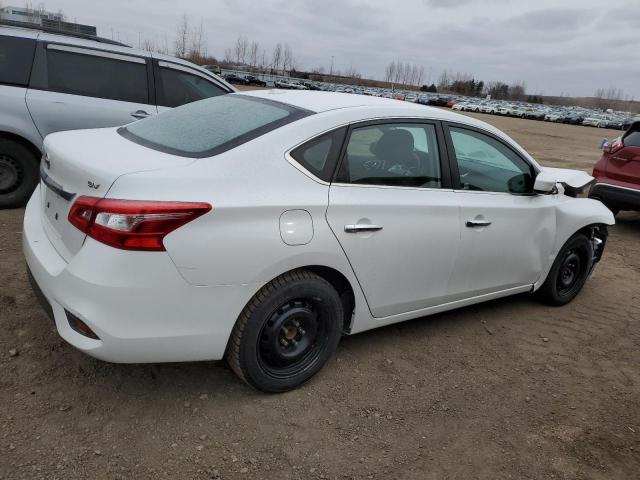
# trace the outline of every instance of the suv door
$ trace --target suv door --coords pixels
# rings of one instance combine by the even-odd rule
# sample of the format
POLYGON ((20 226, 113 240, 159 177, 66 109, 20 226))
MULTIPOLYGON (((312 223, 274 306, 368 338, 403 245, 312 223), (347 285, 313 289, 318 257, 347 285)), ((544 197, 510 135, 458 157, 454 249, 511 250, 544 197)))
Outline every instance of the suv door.
POLYGON ((337 175, 330 187, 327 221, 350 261, 374 317, 383 317, 412 311, 451 301, 448 282, 458 254, 460 230, 459 209, 456 196, 451 189, 448 169, 443 148, 442 133, 438 123, 403 119, 404 120, 370 122, 351 127, 346 141, 337 175))
POLYGON ((30 83, 26 98, 28 108, 40 133, 43 137, 50 133, 63 130, 117 126, 157 113, 157 109, 151 98, 149 74, 150 70, 149 60, 144 57, 93 49, 50 43, 39 43, 37 51, 30 83))
POLYGON ((229 89, 218 83, 211 77, 197 70, 184 65, 162 60, 154 61, 154 74, 158 108, 158 112, 203 99, 230 93, 229 89))
POLYGON ((470 127, 450 124, 445 127, 451 160, 451 167, 454 187, 461 209, 461 231, 460 260, 451 280, 451 289, 470 297, 511 289, 529 286, 537 281, 552 252, 556 229, 555 207, 557 203, 557 195, 537 195, 532 192, 536 170, 513 149, 500 139, 487 132, 470 127))

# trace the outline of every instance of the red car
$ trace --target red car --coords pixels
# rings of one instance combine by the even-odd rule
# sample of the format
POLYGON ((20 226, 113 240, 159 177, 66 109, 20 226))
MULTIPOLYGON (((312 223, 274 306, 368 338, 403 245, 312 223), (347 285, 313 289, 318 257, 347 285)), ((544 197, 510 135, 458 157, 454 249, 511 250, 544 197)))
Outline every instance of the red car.
POLYGON ((615 215, 622 210, 631 210, 640 211, 640 122, 634 122, 623 135, 612 142, 605 142, 603 149, 603 155, 594 167, 593 172, 596 182, 591 189, 589 197, 601 200, 615 215))

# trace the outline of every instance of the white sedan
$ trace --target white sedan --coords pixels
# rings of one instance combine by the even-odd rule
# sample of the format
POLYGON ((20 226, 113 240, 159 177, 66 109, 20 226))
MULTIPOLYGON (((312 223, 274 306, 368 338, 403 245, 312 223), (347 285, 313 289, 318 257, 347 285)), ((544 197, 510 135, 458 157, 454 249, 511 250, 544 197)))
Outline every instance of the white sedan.
POLYGON ((124 127, 56 133, 46 137, 39 185, 25 211, 23 246, 33 286, 62 338, 92 356, 112 362, 165 362, 225 359, 245 382, 263 391, 276 392, 292 389, 312 377, 334 354, 341 336, 509 295, 534 291, 548 303, 563 306, 577 295, 602 253, 613 214, 598 201, 576 197, 593 179, 584 172, 542 167, 508 136, 485 123, 450 111, 368 96, 272 90, 221 96, 193 103, 124 127))

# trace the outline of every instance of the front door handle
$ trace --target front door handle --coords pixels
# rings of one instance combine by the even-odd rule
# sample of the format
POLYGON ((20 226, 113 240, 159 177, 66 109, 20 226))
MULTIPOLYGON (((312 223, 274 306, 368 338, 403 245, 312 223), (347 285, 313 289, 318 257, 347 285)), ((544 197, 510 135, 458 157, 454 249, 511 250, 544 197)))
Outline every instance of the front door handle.
POLYGON ((491 225, 492 222, 483 220, 467 220, 466 223, 466 227, 472 228, 479 227, 485 227, 491 225))
POLYGON ((133 112, 132 112, 129 114, 133 117, 137 119, 142 119, 150 116, 150 114, 143 110, 138 110, 133 112))
POLYGON ((351 224, 344 226, 344 231, 347 233, 372 232, 381 230, 384 228, 382 226, 369 224, 351 224))

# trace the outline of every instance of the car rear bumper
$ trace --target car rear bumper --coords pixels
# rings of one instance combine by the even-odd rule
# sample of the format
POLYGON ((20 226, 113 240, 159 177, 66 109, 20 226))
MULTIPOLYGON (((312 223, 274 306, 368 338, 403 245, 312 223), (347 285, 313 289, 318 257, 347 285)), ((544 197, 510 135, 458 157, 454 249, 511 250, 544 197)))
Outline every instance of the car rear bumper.
POLYGON ((590 189, 589 197, 599 199, 608 206, 612 208, 617 208, 621 210, 640 210, 640 188, 633 188, 599 181, 590 189))
POLYGON ((229 335, 239 314, 258 287, 250 285, 226 286, 193 286, 184 280, 166 252, 131 252, 114 249, 88 238, 81 250, 67 263, 56 251, 46 235, 41 223, 39 193, 38 187, 25 210, 23 234, 23 249, 34 291, 53 320, 60 336, 75 347, 96 358, 117 363, 134 363, 215 360, 223 357, 229 335), (98 340, 84 336, 72 328, 68 319, 69 314, 80 319, 98 335, 98 340))

